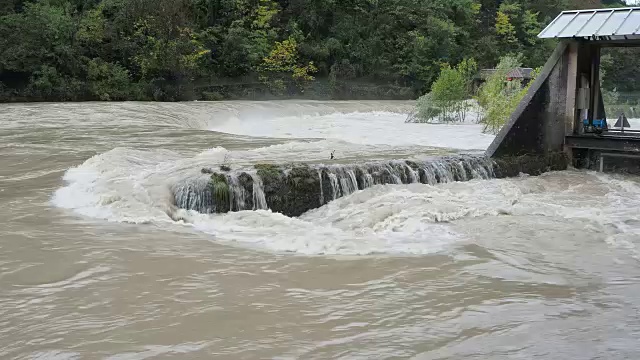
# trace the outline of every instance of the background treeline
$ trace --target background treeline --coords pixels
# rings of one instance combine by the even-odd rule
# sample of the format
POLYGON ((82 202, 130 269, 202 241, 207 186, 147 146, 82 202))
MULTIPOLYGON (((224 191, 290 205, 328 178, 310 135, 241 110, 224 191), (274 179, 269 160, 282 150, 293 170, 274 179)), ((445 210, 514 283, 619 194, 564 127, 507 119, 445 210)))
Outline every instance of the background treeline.
MULTIPOLYGON (((625 5, 622 1, 602 0, 30 0, 0 0, 0 101, 149 100, 169 101, 201 99, 205 100, 290 98, 341 99, 414 99, 430 89, 445 63, 455 65, 468 58, 474 58, 479 68, 494 67, 503 55, 521 53, 523 66, 536 67, 542 65, 555 45, 554 41, 540 41, 536 36, 561 10, 625 5)), ((638 57, 628 56, 631 63, 638 57)))

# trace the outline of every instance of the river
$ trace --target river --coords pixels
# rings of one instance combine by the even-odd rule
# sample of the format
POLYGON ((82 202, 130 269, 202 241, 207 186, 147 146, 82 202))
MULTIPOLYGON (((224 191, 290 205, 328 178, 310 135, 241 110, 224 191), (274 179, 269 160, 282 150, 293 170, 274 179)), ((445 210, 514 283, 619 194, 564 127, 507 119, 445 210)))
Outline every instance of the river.
POLYGON ((346 196, 294 219, 263 210, 210 215, 175 208, 170 187, 207 166, 264 162, 349 162, 480 152, 494 139, 474 124, 456 125, 405 124, 411 102, 284 102, 11 104, 0 107, 0 359, 21 359, 297 359, 640 359, 640 182, 638 178, 571 170, 538 176, 438 184, 380 185, 346 196))

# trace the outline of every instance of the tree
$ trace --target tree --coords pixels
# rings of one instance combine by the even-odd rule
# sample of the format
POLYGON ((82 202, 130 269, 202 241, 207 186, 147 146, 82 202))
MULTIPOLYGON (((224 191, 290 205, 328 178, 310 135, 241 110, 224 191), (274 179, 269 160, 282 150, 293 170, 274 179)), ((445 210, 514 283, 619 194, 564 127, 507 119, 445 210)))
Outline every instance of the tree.
POLYGON ((126 100, 137 95, 135 91, 139 90, 131 83, 131 78, 128 70, 118 64, 108 63, 101 59, 97 58, 89 61, 87 78, 89 85, 89 89, 94 96, 99 99, 104 101, 113 100, 126 100))
POLYGON ((447 64, 443 64, 442 69, 438 78, 433 84, 430 93, 420 98, 417 103, 416 122, 430 122, 435 120, 443 122, 464 122, 466 119, 467 111, 469 106, 467 101, 471 96, 471 84, 473 76, 477 70, 476 60, 468 59, 463 61, 454 68, 447 64))
MULTIPOLYGON (((352 99, 415 98, 431 90, 442 71, 442 64, 458 64, 466 58, 475 58, 481 68, 493 66, 505 55, 522 54, 522 63, 529 67, 541 66, 555 46, 556 41, 536 39, 539 31, 563 10, 578 7, 620 6, 624 2, 617 0, 306 0, 2 0, 0 5, 0 97, 4 100, 97 100, 101 99, 172 100, 242 98, 267 96, 352 99)), ((631 74, 636 68, 632 58, 623 53, 617 57, 622 65, 619 74, 631 74)), ((632 89, 636 77, 619 75, 618 89, 632 89)))
POLYGON ((24 90, 28 86, 37 93, 37 97, 43 96, 58 100, 75 98, 76 94, 70 92, 78 90, 76 85, 71 86, 72 80, 81 70, 81 65, 74 52, 73 41, 76 26, 70 13, 69 3, 65 3, 63 7, 55 7, 44 2, 26 3, 22 12, 10 14, 0 17, 0 80, 20 91, 24 90))
POLYGON ((174 7, 170 12, 163 8, 139 19, 135 25, 135 31, 128 39, 135 48, 132 58, 132 62, 140 79, 148 83, 150 95, 157 100, 183 100, 188 99, 188 87, 193 81, 201 59, 210 52, 202 44, 192 30, 188 26, 188 20, 180 12, 185 11, 179 1, 162 0, 167 2, 167 8, 174 7))
POLYGON ((298 60, 298 49, 295 39, 290 38, 281 42, 276 42, 274 47, 268 56, 264 58, 260 68, 260 77, 261 81, 269 85, 274 92, 281 93, 286 89, 286 83, 289 79, 293 80, 299 88, 304 89, 307 83, 314 80, 313 73, 317 72, 317 69, 312 61, 306 64, 300 64, 298 60))

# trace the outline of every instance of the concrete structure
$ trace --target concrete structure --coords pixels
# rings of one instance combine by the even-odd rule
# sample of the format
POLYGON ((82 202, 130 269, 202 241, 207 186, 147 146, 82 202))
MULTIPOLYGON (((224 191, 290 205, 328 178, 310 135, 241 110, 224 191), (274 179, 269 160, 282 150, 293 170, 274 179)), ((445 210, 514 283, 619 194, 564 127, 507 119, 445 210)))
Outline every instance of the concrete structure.
POLYGON ((487 151, 487 156, 496 157, 529 154, 544 154, 556 152, 565 152, 575 166, 607 171, 609 164, 620 167, 631 168, 630 164, 640 163, 640 133, 627 130, 623 132, 598 127, 599 122, 606 117, 600 86, 600 52, 603 47, 622 46, 640 46, 640 7, 626 8, 571 11, 563 12, 545 29, 540 33, 539 38, 555 38, 561 41, 519 105, 487 151))

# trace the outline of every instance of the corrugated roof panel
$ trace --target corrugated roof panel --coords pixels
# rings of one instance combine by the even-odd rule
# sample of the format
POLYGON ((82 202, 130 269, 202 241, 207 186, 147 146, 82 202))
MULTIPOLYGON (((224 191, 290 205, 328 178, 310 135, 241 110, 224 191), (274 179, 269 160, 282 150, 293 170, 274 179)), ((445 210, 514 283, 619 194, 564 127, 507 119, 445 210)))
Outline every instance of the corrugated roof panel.
POLYGON ((610 17, 600 29, 595 29, 593 35, 598 36, 610 36, 615 34, 616 30, 618 30, 622 24, 629 14, 629 11, 617 11, 612 13, 610 17))
POLYGON ((562 31, 562 33, 571 34, 576 34, 580 31, 587 27, 587 22, 594 16, 595 12, 591 12, 589 13, 579 13, 562 31))
POLYGON ((562 13, 538 35, 541 38, 572 38, 576 37, 596 39, 602 37, 617 39, 623 39, 627 36, 640 35, 640 7, 629 7, 631 8, 601 9, 574 11, 566 11, 562 13))
POLYGON ((633 11, 627 18, 617 32, 623 35, 637 34, 640 23, 640 10, 638 11, 633 11))
POLYGON ((573 19, 578 13, 562 13, 538 36, 543 37, 556 37, 573 19))
POLYGON ((602 26, 608 19, 613 12, 596 12, 593 17, 590 21, 588 26, 583 27, 577 34, 576 36, 581 37, 588 37, 593 35, 594 29, 596 29, 596 31, 602 27, 602 26))

